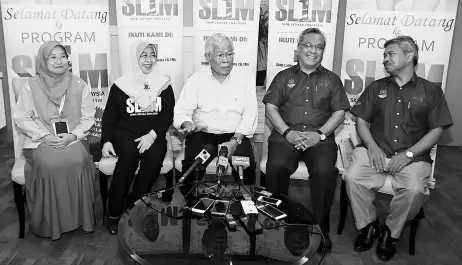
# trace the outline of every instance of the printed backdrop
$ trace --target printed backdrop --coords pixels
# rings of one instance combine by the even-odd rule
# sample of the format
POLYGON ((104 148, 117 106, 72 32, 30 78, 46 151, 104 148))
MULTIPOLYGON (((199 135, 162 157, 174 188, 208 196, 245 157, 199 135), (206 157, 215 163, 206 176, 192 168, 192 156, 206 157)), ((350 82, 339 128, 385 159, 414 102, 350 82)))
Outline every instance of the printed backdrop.
POLYGON ((183 1, 140 0, 134 1, 116 0, 117 10, 119 48, 120 64, 123 75, 126 71, 125 67, 132 65, 127 63, 130 55, 125 51, 129 51, 132 42, 139 39, 149 41, 157 45, 158 53, 157 66, 161 72, 171 77, 172 85, 176 98, 178 97, 183 85, 183 64, 182 60, 183 56, 183 1))
POLYGON ((317 27, 326 35, 327 43, 322 64, 327 69, 332 70, 338 9, 338 0, 301 0, 297 1, 291 0, 269 0, 269 29, 268 50, 267 83, 268 88, 277 73, 296 64, 296 58, 295 51, 297 48, 298 35, 305 29, 311 27, 317 27))
MULTIPOLYGON (((370 83, 387 75, 382 64, 384 44, 386 40, 398 35, 409 35, 415 39, 420 49, 419 54, 419 64, 416 71, 417 75, 442 86, 443 91, 445 87, 458 2, 454 0, 428 1, 415 6, 411 0, 404 0, 395 5, 377 5, 375 1, 363 0, 349 0, 347 3, 341 76, 351 105, 355 103, 359 96, 370 83)), ((351 115, 347 114, 344 131, 354 131, 355 121, 351 115)), ((376 1, 382 4, 388 1, 376 1)))
MULTIPOLYGON (((96 124, 92 129, 88 138, 95 161, 99 161, 101 154, 99 141, 101 136, 101 118, 106 103, 108 91, 108 79, 110 67, 108 54, 110 50, 109 41, 108 3, 106 0, 74 1, 70 5, 69 1, 55 0, 53 5, 45 1, 16 0, 14 1, 2 1, 2 14, 8 76, 9 80, 10 98, 11 106, 15 106, 16 98, 23 83, 30 77, 35 75, 35 59, 40 46, 43 42, 54 40, 61 42, 65 47, 69 55, 69 63, 72 73, 82 78, 90 86, 93 102, 97 105, 96 124)), ((15 147, 17 151, 19 136, 15 129, 14 137, 15 147)))
POLYGON ((247 69, 255 76, 257 63, 258 36, 258 32, 260 8, 260 0, 225 0, 221 1, 194 1, 193 11, 194 27, 194 72, 208 64, 204 56, 205 47, 204 44, 208 36, 218 32, 225 34, 232 39, 235 49, 234 66, 243 69, 247 69))

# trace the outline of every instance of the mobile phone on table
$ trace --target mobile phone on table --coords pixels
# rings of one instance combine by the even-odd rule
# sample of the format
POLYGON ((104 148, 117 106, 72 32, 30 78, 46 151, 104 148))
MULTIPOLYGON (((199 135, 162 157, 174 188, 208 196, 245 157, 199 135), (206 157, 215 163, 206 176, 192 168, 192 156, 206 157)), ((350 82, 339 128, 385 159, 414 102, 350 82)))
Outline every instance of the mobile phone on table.
POLYGON ((272 193, 268 192, 265 188, 261 187, 255 186, 253 190, 254 190, 254 195, 257 196, 266 196, 268 197, 272 196, 272 193))
POLYGON ((264 204, 266 205, 261 205, 257 206, 257 209, 262 213, 272 219, 278 221, 283 219, 287 217, 287 215, 283 212, 281 211, 277 208, 269 204, 264 204))
POLYGON ((278 206, 281 204, 281 200, 269 197, 263 196, 259 196, 257 200, 264 203, 273 205, 277 207, 278 206))
POLYGON ((215 200, 211 209, 212 216, 213 215, 220 216, 224 216, 227 214, 230 203, 229 201, 221 200, 215 200))
POLYGON ((199 214, 203 214, 213 205, 214 201, 213 199, 207 198, 202 198, 192 207, 191 211, 194 213, 199 214))
POLYGON ((258 215, 248 215, 244 216, 240 216, 239 218, 239 221, 241 225, 248 234, 249 235, 261 234, 263 231, 262 227, 258 221, 258 215))

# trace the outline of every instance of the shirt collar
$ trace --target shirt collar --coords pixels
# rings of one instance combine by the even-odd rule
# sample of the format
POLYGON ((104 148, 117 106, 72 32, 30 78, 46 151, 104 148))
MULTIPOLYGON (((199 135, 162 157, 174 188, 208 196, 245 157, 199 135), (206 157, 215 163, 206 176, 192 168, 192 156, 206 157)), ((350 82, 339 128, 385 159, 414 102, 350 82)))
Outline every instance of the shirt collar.
MULTIPOLYGON (((324 68, 321 64, 316 68, 316 70, 309 74, 312 75, 317 74, 323 72, 324 68)), ((298 62, 294 67, 295 72, 301 72, 305 74, 307 74, 301 70, 300 65, 298 62)))
MULTIPOLYGON (((418 77, 415 72, 414 73, 410 80, 405 84, 403 86, 408 84, 412 82, 415 85, 417 85, 418 77)), ((389 81, 387 82, 391 82, 396 84, 396 82, 393 77, 393 76, 389 75, 387 80, 389 81)))

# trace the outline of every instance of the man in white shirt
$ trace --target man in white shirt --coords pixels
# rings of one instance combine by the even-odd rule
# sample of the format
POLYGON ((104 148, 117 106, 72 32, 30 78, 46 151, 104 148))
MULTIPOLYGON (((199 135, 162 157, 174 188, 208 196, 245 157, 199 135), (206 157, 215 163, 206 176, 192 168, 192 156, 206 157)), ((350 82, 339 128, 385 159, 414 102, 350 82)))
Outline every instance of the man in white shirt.
MULTIPOLYGON (((254 184, 255 170, 255 160, 253 154, 253 149, 250 141, 256 129, 258 112, 257 105, 255 81, 254 77, 245 72, 238 69, 233 69, 234 53, 234 47, 232 41, 225 34, 217 33, 207 39, 205 45, 205 57, 209 63, 208 67, 203 68, 192 75, 186 82, 174 109, 174 125, 179 131, 187 134, 185 145, 185 155, 182 166, 184 173, 194 162, 195 158, 205 145, 211 144, 217 147, 220 143, 228 148, 228 158, 233 155, 246 157, 250 158, 250 167, 244 170, 244 184, 254 184)), ((199 169, 204 172, 207 164, 199 169)))

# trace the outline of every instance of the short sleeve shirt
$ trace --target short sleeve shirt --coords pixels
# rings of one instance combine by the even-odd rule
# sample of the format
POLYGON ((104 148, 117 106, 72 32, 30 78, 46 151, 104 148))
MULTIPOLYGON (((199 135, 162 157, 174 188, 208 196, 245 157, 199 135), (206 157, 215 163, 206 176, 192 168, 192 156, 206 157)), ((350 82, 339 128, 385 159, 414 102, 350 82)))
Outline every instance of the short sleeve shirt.
MULTIPOLYGON (((299 131, 315 131, 324 125, 334 112, 341 110, 348 110, 350 105, 342 83, 339 77, 334 73, 321 66, 315 71, 309 74, 304 73, 300 68, 299 64, 278 73, 272 82, 266 94, 263 99, 263 103, 269 103, 278 107, 279 113, 284 121, 291 129, 299 131)), ((268 141, 287 141, 282 135, 274 129, 268 141)), ((335 135, 331 134, 321 143, 334 142, 335 135)))
MULTIPOLYGON (((389 157, 406 150, 415 144, 432 129, 439 127, 449 128, 453 123, 442 89, 434 83, 421 78, 414 74, 410 81, 401 87, 396 83, 392 77, 385 77, 370 84, 359 98, 357 102, 350 111, 353 115, 362 119, 369 123, 372 137, 385 153, 389 157)), ((425 161, 431 163, 430 155, 430 151, 415 157, 415 161, 425 161)))

